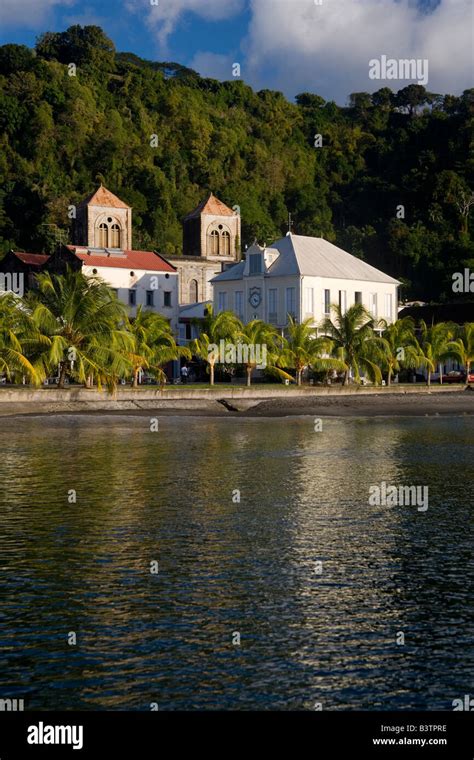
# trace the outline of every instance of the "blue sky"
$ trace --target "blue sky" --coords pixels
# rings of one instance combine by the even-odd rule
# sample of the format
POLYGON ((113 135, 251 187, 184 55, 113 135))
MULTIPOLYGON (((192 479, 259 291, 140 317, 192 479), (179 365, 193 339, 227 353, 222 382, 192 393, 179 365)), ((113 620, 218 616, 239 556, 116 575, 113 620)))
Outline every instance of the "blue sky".
POLYGON ((387 85, 395 89, 410 83, 406 81, 373 81, 368 76, 368 61, 383 55, 395 58, 413 58, 429 61, 429 91, 458 93, 474 84, 472 27, 473 13, 471 0, 398 0, 323 0, 320 6, 318 0, 0 0, 0 43, 15 42, 33 46, 37 35, 46 30, 62 30, 75 23, 100 25, 113 40, 118 50, 131 51, 147 59, 176 61, 196 69, 203 75, 224 79, 232 79, 232 65, 237 62, 241 65, 241 77, 254 87, 280 89, 290 98, 302 91, 312 91, 343 104, 351 91, 371 91, 387 85))

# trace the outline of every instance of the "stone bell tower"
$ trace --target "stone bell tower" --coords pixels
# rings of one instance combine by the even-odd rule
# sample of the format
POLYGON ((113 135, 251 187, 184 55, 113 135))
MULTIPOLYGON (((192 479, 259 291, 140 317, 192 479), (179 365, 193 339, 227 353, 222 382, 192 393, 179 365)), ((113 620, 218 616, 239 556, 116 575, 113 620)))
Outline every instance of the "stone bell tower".
POLYGON ((132 250, 132 209, 102 185, 96 191, 81 202, 78 206, 74 234, 74 244, 90 248, 132 250))

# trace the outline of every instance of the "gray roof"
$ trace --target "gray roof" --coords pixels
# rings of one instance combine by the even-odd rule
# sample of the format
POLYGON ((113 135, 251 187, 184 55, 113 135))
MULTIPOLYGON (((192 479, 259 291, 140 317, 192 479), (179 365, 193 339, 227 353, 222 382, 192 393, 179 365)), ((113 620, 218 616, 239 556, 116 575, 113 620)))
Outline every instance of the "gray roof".
POLYGON ((276 248, 281 254, 271 267, 269 271, 272 276, 279 276, 295 274, 311 276, 379 282, 398 284, 397 280, 336 246, 325 239, 290 234, 272 244, 271 248, 276 248))
POLYGON ((220 273, 216 277, 212 278, 211 282, 221 281, 238 280, 242 278, 245 265, 245 260, 244 260, 236 264, 220 273))
MULTIPOLYGON (((278 250, 281 254, 270 267, 266 276, 277 276, 300 275, 377 282, 395 284, 399 284, 399 281, 336 246, 325 239, 289 234, 272 244, 269 248, 278 250)), ((212 282, 221 282, 227 280, 237 280, 242 278, 245 262, 241 262, 213 278, 212 282)))

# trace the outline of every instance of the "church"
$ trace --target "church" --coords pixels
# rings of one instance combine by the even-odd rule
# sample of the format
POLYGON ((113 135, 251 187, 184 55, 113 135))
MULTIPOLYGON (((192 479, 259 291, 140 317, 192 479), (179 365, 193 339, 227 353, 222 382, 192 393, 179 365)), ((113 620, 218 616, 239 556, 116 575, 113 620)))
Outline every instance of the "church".
POLYGON ((240 261, 241 231, 240 214, 229 208, 211 193, 195 209, 186 216, 183 222, 183 256, 166 257, 175 266, 179 275, 179 303, 185 305, 213 300, 213 293, 211 281, 214 277, 234 264, 240 261))
MULTIPOLYGON (((213 297, 211 281, 215 276, 240 260, 241 227, 239 214, 210 193, 183 221, 183 256, 165 257, 154 251, 135 251, 132 246, 132 208, 101 184, 100 187, 78 204, 73 229, 73 243, 59 248, 53 255, 37 254, 11 251, 4 260, 3 266, 10 271, 24 274, 27 288, 32 286, 34 275, 42 271, 63 272, 67 266, 81 270, 87 275, 99 276, 115 290, 117 297, 129 307, 132 317, 139 305, 162 314, 168 319, 174 332, 179 333, 180 307, 211 301, 213 297)), ((188 322, 187 310, 183 322, 188 322)))

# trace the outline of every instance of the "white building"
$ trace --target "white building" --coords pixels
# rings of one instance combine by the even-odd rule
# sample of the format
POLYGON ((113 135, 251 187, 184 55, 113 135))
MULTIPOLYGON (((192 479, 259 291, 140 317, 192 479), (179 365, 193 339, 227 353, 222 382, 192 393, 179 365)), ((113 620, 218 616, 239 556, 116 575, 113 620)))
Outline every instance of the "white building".
POLYGON ((214 307, 216 311, 230 310, 246 323, 253 319, 261 319, 282 329, 288 324, 288 313, 300 322, 310 317, 316 327, 330 314, 332 304, 338 304, 345 310, 355 303, 362 303, 375 318, 392 322, 397 319, 399 281, 323 239, 289 234, 264 249, 255 244, 248 249, 245 260, 220 273, 212 281, 214 292, 214 307))
POLYGON ((94 275, 100 277, 116 292, 118 299, 128 306, 130 316, 135 316, 137 307, 141 304, 144 309, 162 314, 169 321, 174 334, 178 335, 179 304, 178 299, 178 274, 175 268, 158 254, 154 252, 112 249, 96 249, 80 246, 67 246, 73 255, 82 262, 82 271, 86 276, 94 275))

